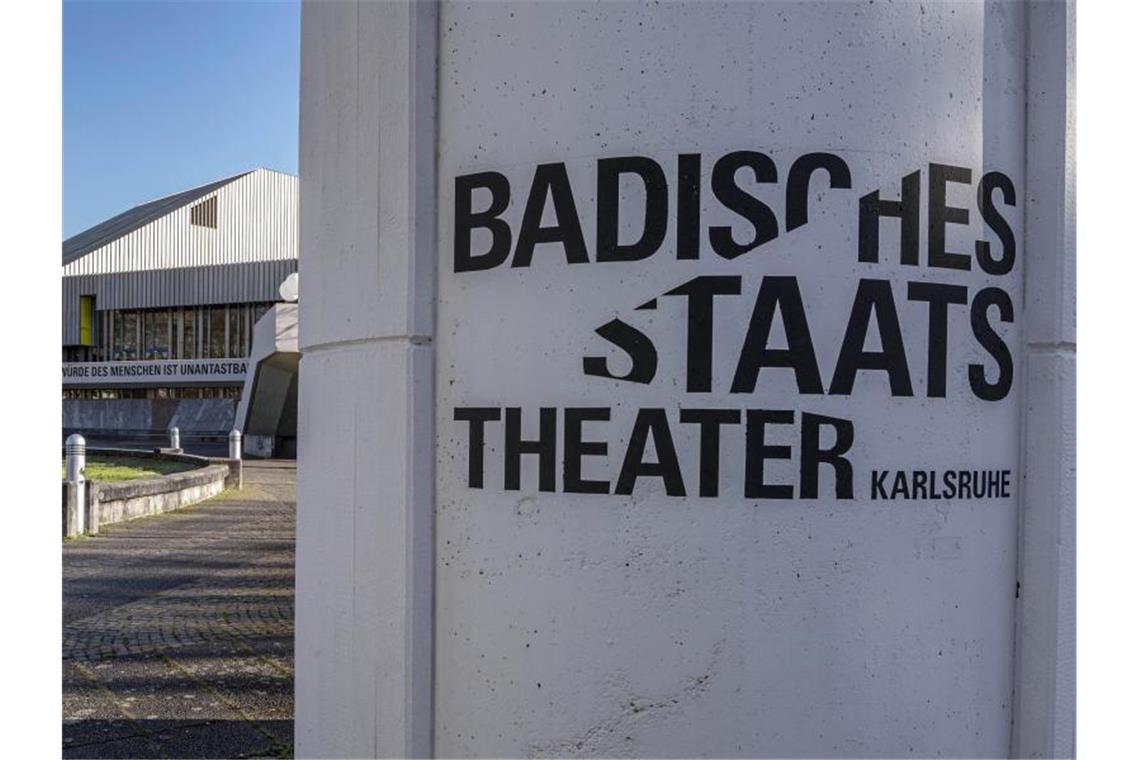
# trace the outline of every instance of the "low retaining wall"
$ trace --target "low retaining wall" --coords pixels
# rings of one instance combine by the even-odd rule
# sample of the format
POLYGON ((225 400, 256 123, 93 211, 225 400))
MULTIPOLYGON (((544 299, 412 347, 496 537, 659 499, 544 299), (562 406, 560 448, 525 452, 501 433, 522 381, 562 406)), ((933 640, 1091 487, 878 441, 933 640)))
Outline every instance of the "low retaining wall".
MULTIPOLYGON (((87 450, 88 456, 125 456, 176 461, 199 465, 196 469, 155 478, 116 482, 86 481, 85 494, 88 534, 97 534, 101 526, 175 510, 207 499, 227 488, 240 488, 242 480, 241 461, 180 454, 103 448, 87 450)), ((63 482, 63 536, 68 537, 77 535, 79 490, 75 484, 63 482)))

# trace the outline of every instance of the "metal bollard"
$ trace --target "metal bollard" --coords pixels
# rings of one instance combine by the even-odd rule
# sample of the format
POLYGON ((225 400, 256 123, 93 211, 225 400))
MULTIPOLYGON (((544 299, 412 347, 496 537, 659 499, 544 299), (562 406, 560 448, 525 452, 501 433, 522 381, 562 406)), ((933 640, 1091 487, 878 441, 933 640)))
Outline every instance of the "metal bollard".
POLYGON ((67 481, 75 485, 77 509, 76 529, 79 534, 85 533, 87 518, 86 514, 85 473, 86 447, 85 438, 76 432, 68 437, 65 444, 67 481))
POLYGON ((239 430, 233 429, 229 434, 229 459, 240 460, 242 457, 242 435, 239 430))
POLYGON ((179 428, 173 427, 169 429, 170 443, 170 449, 180 449, 180 433, 179 428))

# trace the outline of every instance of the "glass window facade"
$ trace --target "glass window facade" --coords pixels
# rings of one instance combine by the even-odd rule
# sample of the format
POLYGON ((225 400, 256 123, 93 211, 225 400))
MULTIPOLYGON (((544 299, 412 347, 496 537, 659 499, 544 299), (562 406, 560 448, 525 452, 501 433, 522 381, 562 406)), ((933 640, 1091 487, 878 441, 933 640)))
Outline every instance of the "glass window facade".
POLYGON ((242 358, 248 354, 248 347, 244 332, 244 315, 245 307, 240 305, 232 305, 227 308, 228 314, 228 350, 226 355, 230 358, 242 358))
POLYGON ((171 354, 171 342, 170 330, 171 326, 170 311, 164 309, 143 312, 141 316, 143 325, 143 340, 141 357, 146 360, 160 360, 173 358, 171 354))
POLYGON ((139 312, 129 311, 123 311, 115 315, 113 343, 111 352, 113 360, 120 361, 130 361, 139 359, 139 312))
POLYGON ((181 349, 178 357, 184 359, 196 358, 200 357, 199 340, 199 310, 192 308, 183 308, 178 310, 178 325, 181 337, 180 342, 181 349))
POLYGON ((65 352, 65 361, 120 361, 211 358, 246 358, 252 347, 253 325, 274 303, 248 303, 139 310, 111 310, 97 312, 95 322, 97 343, 90 350, 65 352))
POLYGON ((204 319, 203 358, 226 358, 226 306, 212 306, 207 308, 203 315, 204 319))

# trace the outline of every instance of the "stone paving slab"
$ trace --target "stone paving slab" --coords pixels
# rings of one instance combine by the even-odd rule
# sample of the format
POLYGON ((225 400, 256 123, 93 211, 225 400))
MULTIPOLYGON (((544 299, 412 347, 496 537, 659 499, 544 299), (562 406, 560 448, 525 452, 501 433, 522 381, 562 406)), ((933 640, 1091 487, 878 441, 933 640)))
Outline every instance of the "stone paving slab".
POLYGON ((175 512, 112 526, 101 536, 64 543, 63 719, 63 757, 290 757, 292 753, 295 470, 290 462, 246 462, 245 489, 175 512))
POLYGON ((268 724, 275 734, 285 737, 285 744, 269 740, 246 722, 208 721, 142 721, 138 729, 146 732, 70 745, 65 741, 63 758, 264 758, 290 757, 291 753, 287 748, 292 747, 292 721, 276 721, 268 724))

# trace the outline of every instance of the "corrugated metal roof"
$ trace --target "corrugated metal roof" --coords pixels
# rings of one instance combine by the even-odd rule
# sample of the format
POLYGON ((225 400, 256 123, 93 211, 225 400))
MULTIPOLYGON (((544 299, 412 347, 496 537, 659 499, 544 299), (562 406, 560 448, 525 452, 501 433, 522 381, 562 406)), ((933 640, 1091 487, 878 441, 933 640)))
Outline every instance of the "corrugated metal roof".
POLYGON ((164 197, 139 205, 71 237, 64 241, 62 246, 63 264, 69 264, 85 255, 114 241, 177 209, 209 194, 223 186, 251 173, 247 171, 221 180, 164 197))

